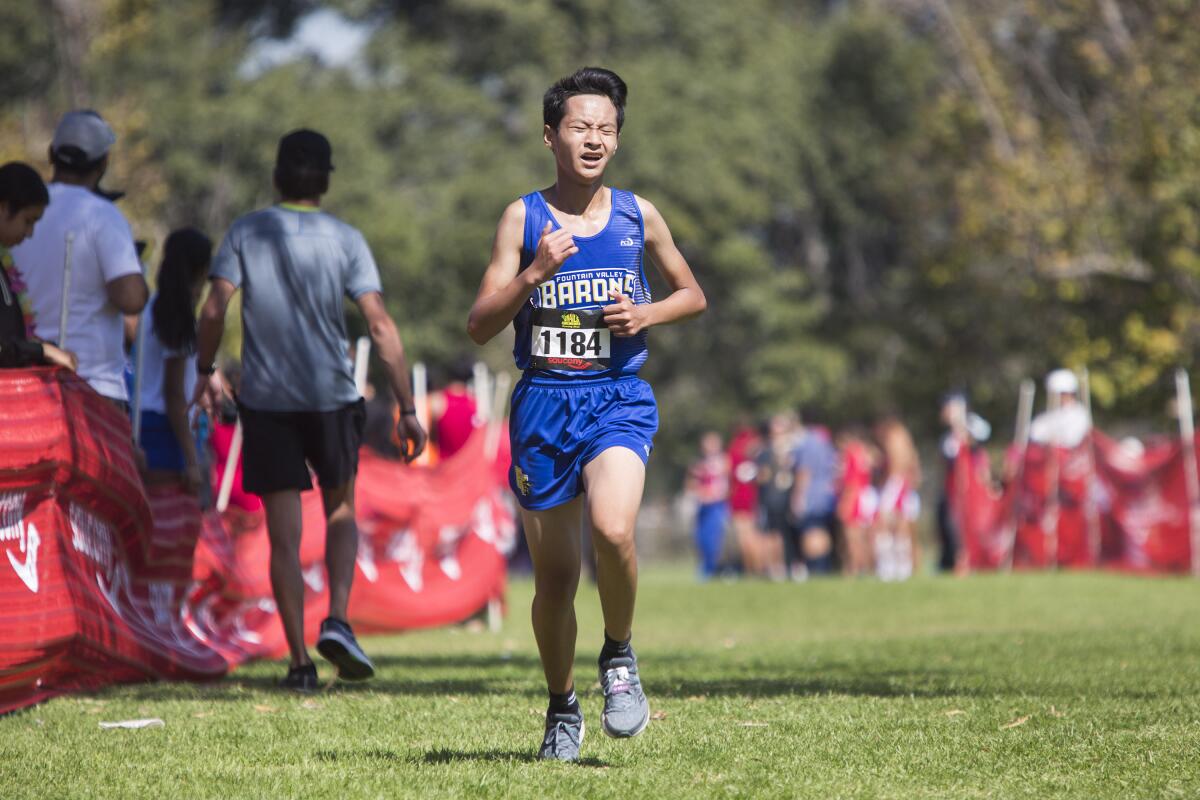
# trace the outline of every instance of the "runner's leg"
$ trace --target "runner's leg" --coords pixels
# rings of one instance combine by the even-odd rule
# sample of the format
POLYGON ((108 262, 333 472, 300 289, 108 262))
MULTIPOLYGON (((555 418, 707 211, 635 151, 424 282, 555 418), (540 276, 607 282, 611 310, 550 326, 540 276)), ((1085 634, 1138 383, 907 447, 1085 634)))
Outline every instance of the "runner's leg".
POLYGON ((606 633, 612 640, 625 641, 630 638, 636 597, 637 567, 634 535, 636 519, 644 488, 645 466, 641 458, 629 448, 618 446, 604 450, 584 467, 587 511, 592 527, 593 541, 597 558, 597 581, 606 633))
POLYGON ((302 521, 300 493, 294 489, 264 494, 263 499, 266 512, 270 547, 270 577, 275 600, 291 655, 291 667, 311 663, 304 641, 303 613, 304 609, 304 588, 299 554, 302 530, 302 521))
POLYGON ((553 694, 567 693, 572 687, 577 628, 574 606, 574 600, 579 581, 581 560, 580 546, 582 499, 578 497, 566 503, 543 511, 522 510, 521 514, 534 571, 535 594, 532 606, 532 623, 548 687, 553 694))
POLYGON ((330 590, 330 603, 329 616, 344 621, 348 620, 347 607, 354 574, 358 548, 358 531, 355 518, 354 495, 354 478, 334 489, 322 489, 322 497, 326 523, 326 542, 325 559, 330 590))

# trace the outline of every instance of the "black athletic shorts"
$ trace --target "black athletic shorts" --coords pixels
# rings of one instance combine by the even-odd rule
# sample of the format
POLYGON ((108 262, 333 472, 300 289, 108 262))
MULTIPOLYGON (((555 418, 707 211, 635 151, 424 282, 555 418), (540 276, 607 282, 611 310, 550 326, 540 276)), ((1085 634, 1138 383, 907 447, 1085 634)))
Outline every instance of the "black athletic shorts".
POLYGON ((365 419, 365 403, 362 399, 334 411, 266 411, 252 409, 238 403, 243 429, 243 487, 246 492, 258 495, 287 490, 305 491, 312 488, 309 465, 316 474, 321 487, 327 489, 339 487, 356 475, 365 419))

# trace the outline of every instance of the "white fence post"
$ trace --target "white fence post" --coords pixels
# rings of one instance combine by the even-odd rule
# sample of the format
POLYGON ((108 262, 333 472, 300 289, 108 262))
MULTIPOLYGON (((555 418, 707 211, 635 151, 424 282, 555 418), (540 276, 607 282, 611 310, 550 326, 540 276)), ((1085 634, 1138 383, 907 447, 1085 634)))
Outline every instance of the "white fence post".
POLYGON ((371 341, 369 337, 363 336, 356 339, 353 377, 356 388, 360 396, 365 396, 366 391, 371 341))
POLYGON ((1185 481, 1188 498, 1188 523, 1190 538, 1192 575, 1200 578, 1200 510, 1200 476, 1197 468, 1192 400, 1188 373, 1180 368, 1175 374, 1177 398, 1177 411, 1185 472, 1185 481))
POLYGON ((72 260, 74 231, 67 231, 65 238, 64 268, 60 314, 60 323, 58 333, 58 348, 67 350, 67 332, 70 304, 69 300, 73 265, 72 260))
MULTIPOLYGON (((1019 513, 1025 461, 1030 435, 1033 407, 1036 391, 1036 387, 1033 381, 1027 378, 1020 383, 1018 410, 1015 429, 1015 440, 1018 448, 1016 471, 1014 477, 1014 514, 1019 513)), ((1003 568, 1007 571, 1011 571, 1015 554, 1017 530, 1017 520, 1015 516, 1009 526, 1009 534, 1005 549, 1003 568)))

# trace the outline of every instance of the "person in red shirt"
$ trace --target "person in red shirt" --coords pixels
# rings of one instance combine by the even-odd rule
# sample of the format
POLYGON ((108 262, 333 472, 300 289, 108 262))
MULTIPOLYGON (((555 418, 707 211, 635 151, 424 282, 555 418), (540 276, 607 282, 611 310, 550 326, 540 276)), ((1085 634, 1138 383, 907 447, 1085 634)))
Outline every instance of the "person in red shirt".
POLYGON ((743 570, 747 575, 761 575, 764 571, 763 539, 757 528, 756 519, 758 503, 757 465, 756 461, 761 445, 761 438, 753 426, 743 420, 733 435, 728 451, 730 490, 729 505, 733 527, 742 562, 743 570))
POLYGON ((430 399, 430 408, 434 423, 432 427, 440 459, 448 459, 465 445, 480 422, 478 417, 476 400, 468 390, 467 381, 473 371, 470 362, 463 359, 450 368, 449 382, 442 390, 433 394, 430 399))
POLYGON ((700 579, 706 580, 717 575, 723 542, 725 526, 728 519, 728 502, 730 483, 729 464, 720 435, 712 430, 703 435, 700 442, 701 457, 688 471, 687 492, 698 501, 695 536, 697 548, 700 558, 700 579))
POLYGON ((842 432, 838 442, 841 458, 840 490, 837 511, 844 534, 844 552, 842 556, 845 572, 853 576, 869 575, 873 568, 871 533, 878 507, 878 494, 873 484, 873 475, 879 460, 878 454, 861 431, 852 428, 842 432))

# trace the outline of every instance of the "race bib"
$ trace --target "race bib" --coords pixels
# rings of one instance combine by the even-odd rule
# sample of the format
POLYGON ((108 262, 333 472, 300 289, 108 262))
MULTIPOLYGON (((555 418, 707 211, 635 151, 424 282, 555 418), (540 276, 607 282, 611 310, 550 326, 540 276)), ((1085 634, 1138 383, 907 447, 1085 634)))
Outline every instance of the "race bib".
POLYGON ((611 361, 611 332, 604 325, 602 308, 577 309, 573 310, 538 308, 533 311, 531 330, 531 367, 537 369, 585 371, 601 371, 609 368, 611 361))

